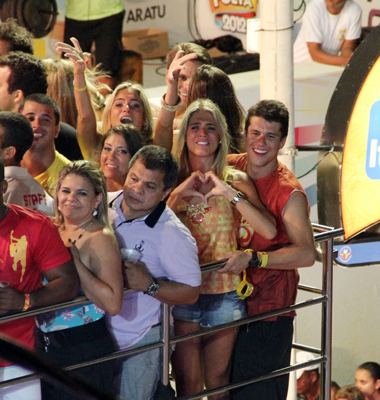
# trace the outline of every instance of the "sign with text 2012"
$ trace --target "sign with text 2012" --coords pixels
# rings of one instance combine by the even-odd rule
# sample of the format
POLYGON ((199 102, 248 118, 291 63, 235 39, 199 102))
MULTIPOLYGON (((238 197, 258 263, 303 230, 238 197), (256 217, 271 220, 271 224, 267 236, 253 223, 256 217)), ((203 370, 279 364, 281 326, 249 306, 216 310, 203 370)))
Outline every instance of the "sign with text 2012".
POLYGON ((214 15, 216 25, 224 31, 232 33, 246 33, 247 19, 255 18, 257 11, 257 0, 210 0, 211 11, 214 15))

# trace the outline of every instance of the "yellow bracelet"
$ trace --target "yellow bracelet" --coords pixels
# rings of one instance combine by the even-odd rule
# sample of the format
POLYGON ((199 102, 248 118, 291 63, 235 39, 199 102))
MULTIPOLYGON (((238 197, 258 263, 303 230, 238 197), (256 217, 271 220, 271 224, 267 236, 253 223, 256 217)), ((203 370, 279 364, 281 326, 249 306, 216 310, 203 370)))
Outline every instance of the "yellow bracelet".
POLYGON ((251 295, 253 291, 254 287, 251 283, 246 280, 246 270, 244 270, 243 273, 243 278, 239 285, 238 284, 237 290, 236 290, 239 297, 239 298, 243 300, 251 295))
POLYGON ((26 293, 24 293, 25 301, 24 306, 22 310, 23 312, 28 310, 30 306, 30 294, 26 293))
POLYGON ((83 92, 87 90, 87 86, 85 84, 85 86, 81 88, 78 88, 74 86, 73 85, 74 89, 75 90, 79 92, 83 92))
POLYGON ((258 268, 264 268, 266 267, 268 263, 268 259, 269 257, 267 253, 265 252, 256 252, 261 255, 261 258, 258 268))

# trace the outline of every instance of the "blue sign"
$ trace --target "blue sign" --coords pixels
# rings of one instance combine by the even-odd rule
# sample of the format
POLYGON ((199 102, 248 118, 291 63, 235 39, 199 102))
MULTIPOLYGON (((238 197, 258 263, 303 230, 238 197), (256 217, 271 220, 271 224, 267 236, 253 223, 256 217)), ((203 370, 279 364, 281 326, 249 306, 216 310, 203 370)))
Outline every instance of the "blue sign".
POLYGON ((366 160, 366 173, 369 179, 377 180, 380 179, 380 101, 376 101, 372 106, 370 111, 368 133, 367 145, 366 160))

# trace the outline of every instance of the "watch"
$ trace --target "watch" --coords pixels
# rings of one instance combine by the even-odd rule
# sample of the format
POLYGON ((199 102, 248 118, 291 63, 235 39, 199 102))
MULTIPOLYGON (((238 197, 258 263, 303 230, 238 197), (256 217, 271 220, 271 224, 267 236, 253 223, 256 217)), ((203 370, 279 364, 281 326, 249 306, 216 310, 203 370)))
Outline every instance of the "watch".
POLYGON ((153 281, 148 285, 147 290, 143 293, 146 294, 147 294, 153 297, 157 295, 159 292, 159 284, 157 279, 153 277, 152 276, 153 281))
POLYGON ((258 258, 257 252, 256 251, 252 251, 251 261, 250 259, 249 264, 249 268, 259 268, 260 262, 258 258))

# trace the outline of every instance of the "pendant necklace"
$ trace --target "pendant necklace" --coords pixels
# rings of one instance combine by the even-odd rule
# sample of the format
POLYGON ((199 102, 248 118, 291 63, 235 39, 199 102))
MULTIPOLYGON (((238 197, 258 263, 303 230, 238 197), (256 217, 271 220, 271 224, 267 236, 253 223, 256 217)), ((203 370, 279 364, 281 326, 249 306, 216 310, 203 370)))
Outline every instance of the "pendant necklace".
POLYGON ((76 240, 72 240, 70 237, 68 240, 68 242, 74 245, 75 245, 77 241, 81 239, 83 235, 93 223, 95 221, 91 220, 88 225, 84 228, 83 227, 83 232, 80 234, 76 240))

